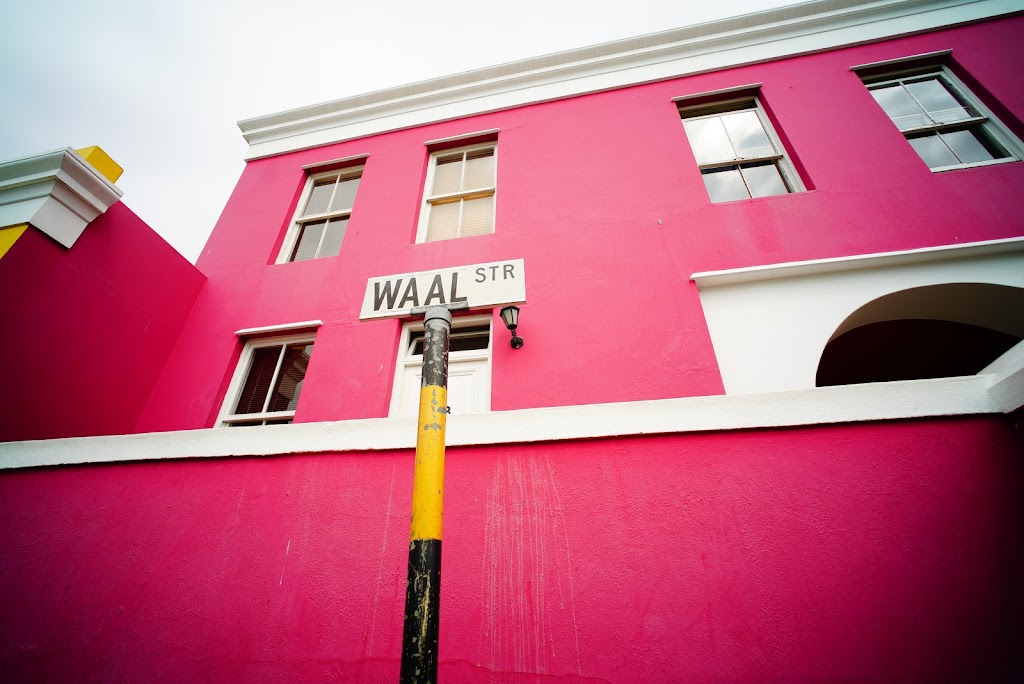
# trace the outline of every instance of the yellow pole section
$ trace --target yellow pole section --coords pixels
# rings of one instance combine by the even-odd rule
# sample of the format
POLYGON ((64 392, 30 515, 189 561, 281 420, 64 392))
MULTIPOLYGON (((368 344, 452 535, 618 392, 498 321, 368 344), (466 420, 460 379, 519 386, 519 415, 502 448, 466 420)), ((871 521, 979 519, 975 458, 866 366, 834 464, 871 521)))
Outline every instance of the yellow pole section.
POLYGON ((426 385, 421 387, 420 395, 418 427, 412 505, 411 540, 432 539, 442 539, 443 496, 445 443, 445 434, 447 411, 446 388, 438 385, 426 385))

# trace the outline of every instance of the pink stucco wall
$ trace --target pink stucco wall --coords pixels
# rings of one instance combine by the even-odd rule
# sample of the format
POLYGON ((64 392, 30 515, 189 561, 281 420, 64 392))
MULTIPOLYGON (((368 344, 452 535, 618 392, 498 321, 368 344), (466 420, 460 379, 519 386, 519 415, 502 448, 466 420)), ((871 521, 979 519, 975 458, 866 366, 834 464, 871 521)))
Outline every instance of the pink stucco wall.
POLYGON ((4 391, 0 393, 0 441, 127 433, 132 432, 205 278, 120 201, 89 225, 71 249, 66 249, 34 228, 27 230, 0 261, 0 351, 4 391))
POLYGON ((1015 128, 1024 112, 1024 83, 1017 68, 1024 60, 1024 16, 879 43, 547 103, 376 136, 249 163, 198 263, 209 279, 139 423, 139 431, 208 427, 213 423, 241 345, 232 333, 239 328, 323 319, 296 419, 301 422, 385 416, 389 405, 400 327, 396 320, 358 321, 360 300, 368 277, 521 257, 526 261, 528 302, 522 313, 523 350, 511 351, 499 322, 493 362, 492 406, 500 409, 719 394, 723 389, 691 272, 983 240, 1024 234, 1024 222, 1018 209, 1024 164, 1017 163, 934 174, 924 165, 848 67, 852 65, 951 48, 957 67, 1015 128), (763 100, 811 192, 711 205, 671 98, 761 81, 763 100), (498 132, 497 226, 494 235, 426 244, 413 244, 428 157, 424 141, 493 128, 498 132), (272 265, 305 180, 303 165, 359 154, 369 154, 348 232, 339 257, 282 265, 272 265))
MULTIPOLYGON (((1024 505, 1021 437, 1001 418, 974 418, 449 450, 447 470, 440 645, 440 680, 450 682, 1020 681, 1024 505)), ((91 682, 397 682, 409 524, 412 455, 396 452, 108 465, 0 472, 0 664, 6 681, 91 682)))

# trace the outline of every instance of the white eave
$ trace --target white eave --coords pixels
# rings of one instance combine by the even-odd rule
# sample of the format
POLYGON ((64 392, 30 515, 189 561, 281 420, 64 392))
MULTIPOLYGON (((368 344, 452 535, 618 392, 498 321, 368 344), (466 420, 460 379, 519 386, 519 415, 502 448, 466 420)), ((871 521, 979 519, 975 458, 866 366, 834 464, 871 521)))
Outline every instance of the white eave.
POLYGON ((121 198, 123 192, 70 147, 20 159, 0 163, 0 227, 24 224, 29 224, 42 231, 65 247, 70 248, 90 223, 121 198))
POLYGON ((396 130, 525 105, 766 61, 921 32, 1022 11, 1020 0, 814 0, 814 1, 518 61, 243 120, 238 125, 250 147, 246 159, 255 159, 396 130))

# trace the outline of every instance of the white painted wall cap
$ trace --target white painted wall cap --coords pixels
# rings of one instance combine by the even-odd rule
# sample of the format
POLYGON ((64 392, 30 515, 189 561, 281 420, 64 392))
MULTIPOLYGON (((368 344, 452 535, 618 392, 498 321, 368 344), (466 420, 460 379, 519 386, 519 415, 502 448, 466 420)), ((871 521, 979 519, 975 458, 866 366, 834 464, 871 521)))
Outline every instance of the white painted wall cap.
MULTIPOLYGON (((1024 373, 1018 361, 987 375, 818 388, 753 395, 728 396, 724 395, 490 412, 451 416, 446 440, 451 458, 458 458, 455 447, 624 437, 805 426, 968 415, 1002 415, 1024 403, 1024 373)), ((167 459, 378 451, 415 448, 416 421, 412 418, 377 418, 345 421, 44 440, 0 443, 0 469, 167 459)))
POLYGON ((1024 251, 1024 237, 1009 238, 878 253, 873 253, 821 259, 780 263, 693 273, 690 278, 702 289, 718 286, 847 271, 925 263, 931 263, 954 259, 1012 254, 1024 251))

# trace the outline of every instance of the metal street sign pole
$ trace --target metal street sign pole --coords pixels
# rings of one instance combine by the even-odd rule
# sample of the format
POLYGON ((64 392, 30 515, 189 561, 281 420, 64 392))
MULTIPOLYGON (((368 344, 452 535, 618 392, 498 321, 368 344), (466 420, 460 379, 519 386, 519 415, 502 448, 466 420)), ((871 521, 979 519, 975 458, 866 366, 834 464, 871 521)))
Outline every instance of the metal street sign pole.
POLYGON ((446 308, 432 307, 426 309, 424 324, 423 362, 418 419, 412 502, 412 516, 400 679, 401 684, 418 684, 437 681, 440 582, 444 464, 449 340, 451 328, 451 314, 446 308))

